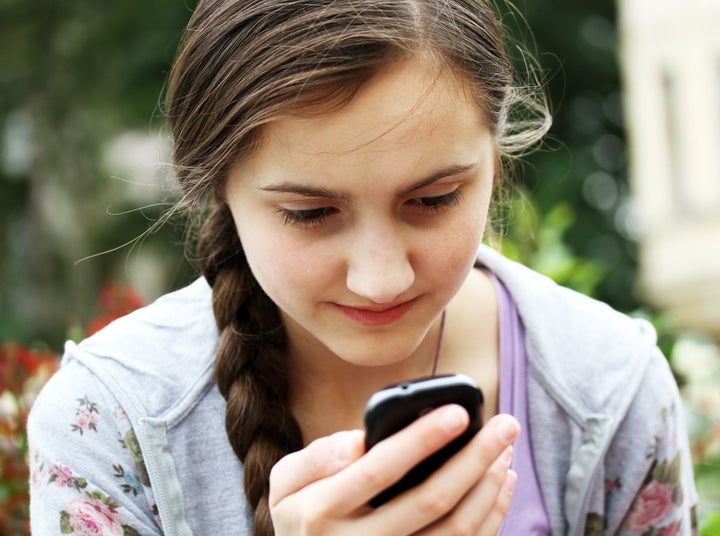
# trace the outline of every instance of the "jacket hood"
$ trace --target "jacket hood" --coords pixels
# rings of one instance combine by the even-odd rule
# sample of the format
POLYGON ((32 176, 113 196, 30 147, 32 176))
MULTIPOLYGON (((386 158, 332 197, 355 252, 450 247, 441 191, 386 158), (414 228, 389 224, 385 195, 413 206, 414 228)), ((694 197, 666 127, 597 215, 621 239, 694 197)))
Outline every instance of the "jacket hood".
POLYGON ((656 346, 656 332, 646 320, 633 319, 612 309, 608 305, 558 285, 548 278, 520 264, 510 260, 485 245, 478 252, 478 260, 489 268, 506 286, 515 301, 526 332, 526 344, 529 366, 533 374, 554 397, 558 404, 581 425, 591 416, 600 414, 623 415, 633 399, 656 346))

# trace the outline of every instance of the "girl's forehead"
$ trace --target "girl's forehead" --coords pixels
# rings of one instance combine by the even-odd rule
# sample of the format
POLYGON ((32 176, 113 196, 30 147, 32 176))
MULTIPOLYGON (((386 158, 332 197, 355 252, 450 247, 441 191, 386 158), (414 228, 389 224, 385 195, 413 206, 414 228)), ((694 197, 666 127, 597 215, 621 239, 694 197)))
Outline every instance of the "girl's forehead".
POLYGON ((378 192, 399 190, 441 170, 493 160, 494 142, 479 107, 468 99, 463 87, 454 77, 438 77, 416 65, 409 64, 381 73, 360 90, 347 105, 319 116, 287 118, 265 126, 260 146, 246 159, 238 163, 230 177, 230 182, 239 181, 247 188, 267 189, 279 184, 291 184, 358 192, 358 188, 378 192))
POLYGON ((295 152, 311 154, 319 152, 340 155, 360 149, 381 151, 395 148, 399 145, 416 142, 440 130, 445 130, 449 122, 462 133, 468 129, 475 129, 484 124, 483 113, 479 106, 469 98, 465 86, 457 77, 445 75, 417 60, 397 64, 379 73, 362 86, 350 101, 341 107, 325 113, 308 117, 301 116, 279 120, 268 125, 263 130, 263 137, 269 144, 277 144, 295 152))

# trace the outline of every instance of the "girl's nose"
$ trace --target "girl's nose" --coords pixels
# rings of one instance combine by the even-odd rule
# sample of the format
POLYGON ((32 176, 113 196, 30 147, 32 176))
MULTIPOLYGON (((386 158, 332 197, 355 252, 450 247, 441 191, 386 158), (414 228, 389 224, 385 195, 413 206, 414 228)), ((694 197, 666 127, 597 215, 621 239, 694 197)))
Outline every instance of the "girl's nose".
POLYGON ((368 230, 356 236, 354 242, 350 247, 351 252, 347 270, 346 283, 348 289, 359 296, 366 298, 376 303, 389 303, 395 301, 412 286, 415 276, 406 245, 400 236, 388 226, 376 226, 374 231, 368 230))

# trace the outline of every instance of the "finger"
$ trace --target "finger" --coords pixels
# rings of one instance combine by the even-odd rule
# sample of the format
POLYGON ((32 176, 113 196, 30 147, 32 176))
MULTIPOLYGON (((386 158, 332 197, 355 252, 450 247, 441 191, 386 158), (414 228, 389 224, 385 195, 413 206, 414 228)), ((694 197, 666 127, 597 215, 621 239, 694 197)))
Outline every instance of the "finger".
POLYGON ((504 517, 501 507, 508 501, 503 502, 499 499, 506 497, 503 488, 508 481, 509 468, 512 458, 512 446, 508 446, 494 462, 480 480, 459 502, 447 515, 423 530, 419 534, 431 534, 435 536, 440 536, 446 534, 470 534, 477 535, 483 529, 494 527, 497 522, 501 524, 504 517))
MULTIPOLYGON (((419 530, 446 516, 472 488, 478 484, 509 445, 516 440, 520 430, 519 424, 515 418, 509 415, 497 415, 491 419, 469 443, 423 483, 400 496, 378 510, 390 532, 407 528, 409 522, 413 531, 419 530)), ((487 513, 495 502, 495 496, 491 494, 485 497, 487 513)), ((495 493, 499 490, 504 480, 504 474, 496 480, 495 493)))
POLYGON ((377 444, 361 458, 349 466, 340 474, 324 483, 327 487, 326 493, 335 499, 334 503, 338 510, 352 511, 367 504, 370 499, 397 481, 415 465, 462 433, 467 427, 469 420, 467 412, 460 406, 452 404, 435 409, 423 416, 395 434, 377 444))
POLYGON ((272 469, 270 475, 269 506, 273 507, 284 498, 315 481, 325 478, 338 472, 360 457, 364 452, 364 433, 360 430, 338 432, 316 440, 303 449, 290 454, 282 458, 272 469))
POLYGON ((511 501, 517 478, 517 474, 512 470, 508 470, 504 484, 497 498, 495 506, 478 531, 478 536, 496 536, 500 529, 510 509, 511 501))

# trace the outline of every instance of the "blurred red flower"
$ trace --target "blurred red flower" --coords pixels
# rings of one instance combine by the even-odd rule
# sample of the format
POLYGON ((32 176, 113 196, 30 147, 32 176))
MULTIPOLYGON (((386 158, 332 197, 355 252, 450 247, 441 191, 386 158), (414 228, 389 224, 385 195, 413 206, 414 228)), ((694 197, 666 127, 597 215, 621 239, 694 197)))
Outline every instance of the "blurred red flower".
MULTIPOLYGON (((29 525, 28 470, 28 446, 25 425, 32 403, 42 387, 59 366, 60 357, 57 353, 43 349, 31 349, 14 342, 0 343, 0 476, 0 499, 0 535, 30 535, 29 525)), ((132 288, 126 284, 114 281, 110 281, 104 285, 99 298, 100 313, 87 325, 86 336, 91 335, 112 321, 144 305, 146 301, 132 288)))
POLYGON ((114 320, 123 316, 147 304, 145 301, 133 288, 126 284, 111 280, 106 283, 101 292, 99 300, 100 312, 97 317, 90 322, 86 330, 86 336, 92 335, 107 325, 114 320))
POLYGON ((41 388, 59 365, 59 355, 46 350, 32 350, 13 342, 0 346, 0 473, 3 477, 0 483, 0 493, 5 499, 0 506, 0 534, 29 534, 28 513, 28 491, 27 440, 25 430, 25 424, 32 402, 41 388))

